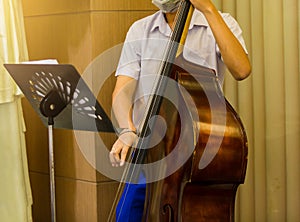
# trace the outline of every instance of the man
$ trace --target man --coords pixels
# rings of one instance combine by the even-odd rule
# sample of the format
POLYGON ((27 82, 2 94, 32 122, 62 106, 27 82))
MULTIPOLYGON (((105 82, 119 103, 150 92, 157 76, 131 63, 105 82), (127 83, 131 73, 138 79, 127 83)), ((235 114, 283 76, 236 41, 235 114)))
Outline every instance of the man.
MULTIPOLYGON (((116 74, 117 78, 116 85, 113 94, 113 110, 117 121, 119 125, 123 130, 119 133, 119 137, 114 144, 110 153, 110 160, 113 166, 123 166, 129 149, 137 138, 136 133, 139 116, 139 108, 146 106, 135 103, 136 94, 148 87, 149 82, 142 81, 142 78, 153 71, 153 65, 155 62, 149 60, 159 60, 163 55, 161 47, 161 41, 168 40, 170 34, 173 27, 173 23, 180 0, 153 0, 152 2, 161 10, 154 14, 138 21, 134 23, 128 31, 120 61, 116 74), (134 106, 132 110, 132 103, 134 106)), ((189 29, 183 53, 183 57, 187 60, 215 70, 221 85, 223 84, 225 66, 229 70, 233 77, 237 80, 245 79, 251 73, 251 66, 248 57, 241 30, 236 21, 229 14, 219 13, 211 0, 190 0, 195 9, 189 29)), ((142 183, 138 185, 133 185, 128 191, 132 196, 124 206, 120 207, 120 221, 140 221, 143 209, 143 196, 145 192, 145 187, 142 183)))

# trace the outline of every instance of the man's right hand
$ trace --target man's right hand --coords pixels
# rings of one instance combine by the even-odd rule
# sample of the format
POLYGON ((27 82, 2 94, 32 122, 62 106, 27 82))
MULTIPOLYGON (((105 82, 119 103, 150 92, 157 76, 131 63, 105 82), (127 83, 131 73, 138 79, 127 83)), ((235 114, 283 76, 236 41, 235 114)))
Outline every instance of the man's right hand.
POLYGON ((110 161, 113 167, 123 166, 125 163, 126 158, 129 148, 133 147, 132 146, 135 142, 137 138, 137 135, 132 131, 127 131, 129 132, 122 133, 113 145, 111 150, 109 154, 110 161))

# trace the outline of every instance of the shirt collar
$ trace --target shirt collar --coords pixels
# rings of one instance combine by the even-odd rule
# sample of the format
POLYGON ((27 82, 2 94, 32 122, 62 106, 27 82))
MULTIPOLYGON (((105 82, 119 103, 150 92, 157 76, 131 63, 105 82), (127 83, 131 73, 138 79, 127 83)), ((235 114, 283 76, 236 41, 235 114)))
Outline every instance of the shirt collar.
POLYGON ((157 29, 159 29, 160 32, 168 36, 170 35, 171 31, 171 30, 167 23, 163 12, 161 10, 157 12, 156 12, 154 16, 153 23, 152 21, 152 26, 150 30, 152 32, 156 30, 157 29))
POLYGON ((208 27, 208 23, 205 17, 201 12, 196 9, 195 9, 193 14, 189 28, 189 30, 193 28, 193 26, 201 26, 208 27))
MULTIPOLYGON (((158 28, 160 32, 168 36, 171 34, 171 30, 167 23, 165 19, 164 13, 161 11, 159 11, 155 13, 154 18, 151 29, 149 30, 152 32, 156 29, 158 28)), ((195 9, 193 14, 189 28, 190 31, 194 26, 201 26, 208 27, 208 23, 204 15, 199 11, 195 9)))

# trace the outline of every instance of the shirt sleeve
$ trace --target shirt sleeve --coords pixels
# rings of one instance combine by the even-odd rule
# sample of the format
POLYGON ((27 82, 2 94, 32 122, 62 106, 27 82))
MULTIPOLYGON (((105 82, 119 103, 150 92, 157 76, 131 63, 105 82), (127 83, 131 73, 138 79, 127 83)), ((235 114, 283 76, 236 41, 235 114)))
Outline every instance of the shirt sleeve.
POLYGON ((140 72, 141 68, 141 63, 140 42, 139 38, 138 33, 135 29, 134 25, 132 26, 131 26, 127 33, 126 38, 124 43, 116 72, 116 76, 122 75, 131 77, 138 80, 140 72))

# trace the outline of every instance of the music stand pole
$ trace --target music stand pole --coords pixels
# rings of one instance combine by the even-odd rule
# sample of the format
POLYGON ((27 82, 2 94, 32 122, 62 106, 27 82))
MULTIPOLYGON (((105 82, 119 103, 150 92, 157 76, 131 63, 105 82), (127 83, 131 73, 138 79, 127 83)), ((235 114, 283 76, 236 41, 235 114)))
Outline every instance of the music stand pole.
POLYGON ((56 222, 56 212, 55 191, 55 181, 54 160, 54 156, 53 135, 54 117, 58 115, 66 106, 67 104, 61 99, 59 94, 57 90, 51 90, 42 100, 39 107, 42 114, 46 117, 48 117, 48 132, 49 154, 49 169, 50 185, 51 207, 51 222, 56 222))
POLYGON ((54 162, 54 155, 53 136, 53 125, 49 124, 48 127, 48 133, 49 151, 49 168, 50 182, 50 186, 51 204, 51 220, 52 222, 56 222, 56 211, 55 192, 55 181, 54 162))
POLYGON ((54 163, 53 134, 53 129, 56 128, 97 132, 115 132, 115 128, 104 110, 98 102, 96 98, 74 66, 67 64, 3 64, 22 91, 32 106, 48 129, 49 151, 49 169, 50 183, 51 205, 51 221, 56 222, 55 178, 54 163), (55 126, 54 124, 55 117, 55 126))

